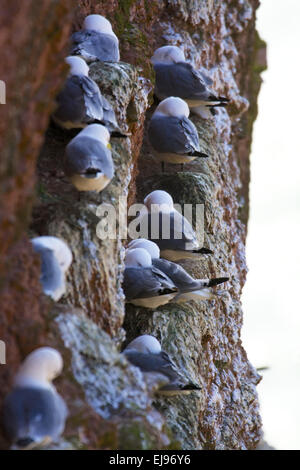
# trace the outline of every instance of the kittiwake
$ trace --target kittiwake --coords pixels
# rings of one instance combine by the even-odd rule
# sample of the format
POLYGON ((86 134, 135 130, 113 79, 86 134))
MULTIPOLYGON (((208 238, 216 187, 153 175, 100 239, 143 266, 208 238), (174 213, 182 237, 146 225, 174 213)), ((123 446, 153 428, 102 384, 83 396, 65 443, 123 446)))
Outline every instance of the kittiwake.
POLYGON ((155 372, 164 375, 169 381, 169 383, 159 389, 159 394, 168 395, 189 394, 193 391, 201 390, 201 387, 184 378, 166 352, 162 350, 159 341, 154 337, 150 335, 141 335, 130 342, 124 350, 123 353, 131 364, 139 368, 143 373, 155 372))
POLYGON ((139 223, 141 238, 146 238, 153 241, 159 246, 162 257, 171 261, 176 261, 188 258, 195 258, 202 254, 212 254, 211 250, 200 246, 194 230, 188 220, 179 213, 174 207, 171 195, 165 191, 159 190, 155 190, 147 195, 144 200, 145 208, 137 219, 139 223))
POLYGON ((150 121, 148 132, 149 141, 154 151, 155 157, 162 162, 167 162, 177 164, 189 163, 197 157, 209 157, 205 153, 201 152, 197 129, 190 119, 188 119, 189 113, 189 108, 185 101, 180 98, 171 96, 162 101, 157 107, 150 121))
POLYGON ((99 124, 91 124, 84 129, 74 138, 70 142, 66 148, 64 163, 64 170, 66 174, 70 179, 74 186, 80 191, 92 191, 101 192, 109 183, 114 175, 114 166, 111 153, 109 139, 110 141, 110 135, 107 129, 103 126, 99 124))
POLYGON ((72 253, 67 244, 62 240, 56 237, 48 236, 41 236, 32 239, 31 241, 34 251, 40 255, 41 261, 41 273, 40 280, 45 294, 50 296, 56 301, 60 299, 66 290, 65 281, 65 274, 69 267, 72 261, 72 253))
POLYGON ((176 96, 184 99, 191 109, 202 106, 208 108, 214 116, 215 108, 226 106, 229 101, 226 97, 216 95, 210 88, 212 84, 212 80, 207 76, 195 68, 185 60, 184 52, 178 46, 164 46, 157 49, 151 59, 156 74, 155 91, 156 96, 162 100, 170 96, 176 96))
POLYGON ((147 251, 141 248, 135 248, 137 249, 128 250, 125 257, 125 266, 123 284, 123 288, 127 303, 147 308, 155 308, 170 302, 176 295, 178 290, 172 281, 162 272, 153 266, 152 265, 151 257, 147 251))
POLYGON ((112 29, 111 23, 103 16, 96 14, 91 14, 84 19, 83 30, 74 33, 71 38, 72 43, 71 54, 80 56, 88 62, 98 60, 102 61, 117 62, 120 60, 119 45, 119 41, 112 29))
POLYGON ((204 300, 213 299, 217 294, 209 288, 223 283, 229 280, 229 278, 225 277, 206 279, 195 279, 187 273, 185 269, 176 263, 160 258, 160 251, 157 244, 149 240, 140 238, 131 241, 128 245, 128 250, 139 248, 143 248, 150 254, 152 261, 152 265, 166 274, 175 284, 179 291, 176 297, 170 302, 175 303, 182 303, 191 300, 204 300))
POLYGON ((125 137, 125 135, 120 131, 113 108, 110 104, 103 96, 96 82, 89 77, 89 67, 83 59, 77 56, 68 56, 65 60, 70 66, 70 72, 62 90, 57 97, 57 108, 52 116, 54 122, 64 129, 83 128, 92 123, 98 123, 103 124, 115 137, 125 137))
POLYGON ((15 378, 12 390, 7 396, 4 402, 3 413, 3 421, 6 434, 12 443, 13 449, 25 449, 27 450, 39 447, 44 447, 52 441, 58 439, 63 432, 68 412, 65 402, 57 392, 52 382, 62 371, 63 365, 62 357, 58 351, 49 347, 42 347, 31 352, 22 364, 15 378))

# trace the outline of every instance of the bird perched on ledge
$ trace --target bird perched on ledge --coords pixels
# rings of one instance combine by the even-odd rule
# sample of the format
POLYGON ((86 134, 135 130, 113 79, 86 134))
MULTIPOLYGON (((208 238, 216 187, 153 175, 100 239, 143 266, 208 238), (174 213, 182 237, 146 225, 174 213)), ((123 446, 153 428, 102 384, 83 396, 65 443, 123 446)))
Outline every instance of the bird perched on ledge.
POLYGON ((53 298, 53 300, 58 301, 66 291, 65 280, 65 274, 72 262, 72 253, 67 244, 62 240, 56 237, 48 236, 42 236, 31 239, 34 251, 40 255, 41 261, 41 272, 40 281, 43 287, 43 292, 53 298))
POLYGON ((150 335, 141 335, 130 342, 124 350, 123 353, 131 364, 137 367, 144 373, 155 372, 164 375, 169 380, 168 384, 160 388, 158 392, 161 395, 172 396, 182 394, 187 395, 194 391, 198 391, 202 388, 194 384, 183 377, 166 352, 162 351, 159 341, 154 337, 150 335))
POLYGON ((176 96, 184 99, 191 109, 201 106, 208 107, 213 115, 216 107, 222 107, 227 105, 229 101, 227 98, 217 95, 209 88, 212 84, 211 79, 204 74, 197 70, 189 63, 185 59, 184 53, 178 46, 164 46, 157 49, 151 59, 155 71, 156 77, 155 93, 158 98, 162 100, 170 96, 176 96))
POLYGON ((176 296, 178 290, 172 281, 162 272, 153 266, 152 265, 151 257, 147 251, 141 248, 135 248, 137 249, 128 250, 125 257, 125 267, 123 284, 123 288, 127 303, 147 308, 156 308, 169 302, 176 296))
POLYGON ((74 33, 71 38, 72 43, 71 54, 80 56, 88 62, 97 60, 104 61, 117 62, 120 60, 119 47, 119 41, 112 29, 111 23, 104 17, 93 13, 85 18, 83 26, 83 30, 74 33))
MULTIPOLYGON (((189 108, 185 101, 180 98, 171 96, 159 103, 150 121, 148 132, 149 141, 154 151, 156 158, 161 161, 177 164, 189 163, 198 157, 209 157, 205 153, 201 152, 197 129, 193 123, 188 119, 189 113, 189 108)), ((163 164, 161 169, 165 170, 163 164)))
POLYGON ((70 66, 70 70, 69 75, 62 90, 56 98, 58 106, 52 116, 54 122, 64 129, 83 128, 92 123, 101 123, 111 132, 114 137, 126 137, 120 130, 112 107, 108 101, 103 97, 97 84, 88 76, 89 72, 89 68, 85 61, 77 56, 68 56, 65 60, 70 66))
POLYGON ((175 298, 170 301, 173 303, 182 303, 191 300, 206 300, 213 299, 216 295, 211 288, 212 287, 224 283, 230 279, 226 277, 207 279, 194 279, 187 273, 183 267, 173 262, 160 258, 160 251, 157 244, 149 240, 140 238, 131 241, 128 246, 128 250, 139 248, 143 248, 150 254, 152 261, 152 265, 156 268, 160 270, 172 280, 179 291, 175 298))
POLYGON ((114 166, 109 143, 110 135, 107 129, 103 126, 99 124, 91 124, 84 129, 67 145, 63 164, 65 173, 70 179, 74 186, 80 191, 93 191, 100 192, 107 186, 113 177, 114 173, 114 166))
POLYGON ((56 440, 63 432, 65 425, 65 421, 68 414, 66 404, 62 398, 57 392, 52 382, 61 373, 63 366, 62 358, 59 352, 52 348, 48 347, 43 347, 35 350, 27 356, 20 368, 15 378, 12 391, 8 394, 4 402, 3 413, 3 420, 5 432, 13 445, 12 449, 21 449, 28 450, 48 445, 52 440, 56 440))
POLYGON ((145 207, 145 211, 141 211, 141 213, 137 220, 139 221, 137 228, 140 227, 140 236, 153 241, 157 244, 161 251, 162 257, 171 261, 176 261, 188 258, 197 258, 203 254, 212 254, 211 250, 200 246, 194 230, 188 220, 177 211, 174 207, 173 200, 170 194, 165 191, 159 190, 155 190, 147 195, 144 200, 145 207))

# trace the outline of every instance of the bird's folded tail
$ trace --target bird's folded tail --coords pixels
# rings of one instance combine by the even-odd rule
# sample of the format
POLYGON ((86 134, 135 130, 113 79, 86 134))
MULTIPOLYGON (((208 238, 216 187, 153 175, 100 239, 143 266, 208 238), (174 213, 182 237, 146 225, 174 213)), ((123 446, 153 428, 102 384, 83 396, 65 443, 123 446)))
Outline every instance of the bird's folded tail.
POLYGON ((161 295, 165 295, 170 294, 176 292, 178 292, 178 288, 174 287, 175 288, 168 288, 160 289, 159 294, 161 295))
POLYGON ((81 176, 85 177, 86 178, 94 178, 102 172, 98 169, 94 168, 86 168, 82 174, 81 172, 81 176))
POLYGON ((210 279, 207 285, 207 287, 212 287, 226 282, 230 279, 227 277, 219 277, 221 278, 216 278, 210 279))
POLYGON ((194 253, 205 254, 213 254, 213 250, 212 252, 210 249, 203 247, 198 250, 193 250, 194 253))
POLYGON ((220 96, 211 95, 208 97, 208 101, 214 102, 214 106, 218 106, 223 105, 223 106, 228 104, 230 100, 224 97, 220 96), (220 103, 215 103, 218 102, 220 103))
POLYGON ((198 151, 193 151, 193 152, 188 155, 191 156, 196 156, 200 158, 208 158, 210 157, 206 154, 198 151))
POLYGON ((107 128, 111 135, 111 137, 118 138, 126 138, 131 136, 132 135, 129 131, 128 133, 121 131, 121 129, 120 129, 109 122, 104 120, 98 120, 96 119, 91 123, 100 124, 107 128))
POLYGON ((26 450, 31 450, 45 447, 49 445, 52 441, 52 439, 50 436, 46 436, 40 441, 36 441, 33 439, 29 437, 19 439, 13 447, 13 449, 26 450))
POLYGON ((201 390, 201 387, 192 383, 189 383, 185 385, 173 383, 170 383, 160 388, 157 393, 160 395, 170 396, 181 395, 185 395, 189 394, 193 391, 197 391, 201 390))
POLYGON ((119 131, 116 130, 111 132, 111 137, 116 138, 126 138, 130 136, 132 135, 129 132, 128 134, 124 133, 123 133, 120 131, 119 131))

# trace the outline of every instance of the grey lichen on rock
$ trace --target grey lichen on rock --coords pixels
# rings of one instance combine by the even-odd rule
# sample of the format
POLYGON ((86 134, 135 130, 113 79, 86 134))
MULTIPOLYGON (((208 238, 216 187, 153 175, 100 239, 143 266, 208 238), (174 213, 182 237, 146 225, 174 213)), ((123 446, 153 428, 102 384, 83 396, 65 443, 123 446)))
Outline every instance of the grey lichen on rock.
POLYGON ((160 374, 149 374, 145 378, 139 369, 129 364, 126 358, 118 351, 112 338, 81 312, 71 313, 65 312, 56 316, 55 320, 65 347, 69 350, 71 357, 70 364, 74 378, 84 394, 87 402, 97 414, 106 420, 114 422, 117 428, 118 442, 118 448, 128 449, 132 448, 143 449, 149 449, 153 446, 164 447, 170 445, 170 440, 164 429, 164 420, 152 406, 153 396, 166 381, 160 374))
POLYGON ((65 346, 72 352, 72 368, 74 376, 78 383, 82 385, 85 394, 88 402, 97 412, 101 416, 106 419, 114 415, 125 413, 129 411, 146 410, 151 403, 142 374, 138 369, 129 365, 125 357, 120 354, 110 336, 83 315, 64 314, 56 318, 65 346))

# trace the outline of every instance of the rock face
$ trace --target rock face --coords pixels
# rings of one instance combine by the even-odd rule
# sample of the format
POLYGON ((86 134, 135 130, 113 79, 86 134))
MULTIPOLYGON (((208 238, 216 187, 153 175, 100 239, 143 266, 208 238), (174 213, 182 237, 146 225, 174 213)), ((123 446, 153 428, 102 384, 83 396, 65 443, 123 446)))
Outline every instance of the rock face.
MULTIPOLYGON (((23 357, 36 347, 47 344, 59 348, 65 360, 64 375, 55 383, 68 404, 69 417, 63 439, 52 448, 131 449, 172 448, 195 449, 254 449, 261 438, 261 425, 256 387, 260 377, 248 361, 240 339, 242 320, 240 294, 246 278, 245 243, 248 208, 249 160, 252 126, 257 113, 256 101, 261 81, 259 75, 264 66, 264 47, 255 30, 255 12, 259 1, 183 0, 69 1, 59 2, 41 0, 37 5, 33 1, 8 3, 1 14, 0 43, 5 54, 6 69, 1 71, 0 79, 5 81, 7 90, 6 105, 0 105, 4 118, 0 120, 2 157, 0 166, 1 192, 1 241, 0 284, 1 298, 0 339, 6 341, 7 365, 0 365, 0 404, 11 385, 14 373, 23 357), (214 251, 213 255, 204 255, 197 263, 185 262, 184 267, 196 277, 230 276, 224 295, 216 300, 164 306, 153 311, 126 306, 121 288, 125 239, 100 239, 101 204, 111 204, 117 213, 116 229, 124 232, 123 209, 133 202, 142 202, 145 195, 153 189, 166 189, 178 204, 205 204, 204 245, 214 251), (114 106, 121 128, 131 134, 129 138, 111 140, 115 169, 115 178, 99 196, 88 192, 80 197, 63 175, 61 163, 65 147, 74 134, 60 130, 51 123, 47 128, 55 97, 66 76, 63 58, 67 53, 69 33, 80 28, 85 14, 99 13, 109 17, 120 40, 122 62, 117 64, 94 62, 89 73, 99 85, 104 95, 114 106), (230 105, 208 121, 196 116, 191 117, 198 130, 202 149, 210 155, 208 159, 185 166, 183 173, 169 164, 164 174, 151 155, 145 131, 154 108, 152 95, 154 74, 149 60, 155 48, 166 44, 178 45, 184 49, 187 58, 213 78, 215 91, 231 99, 230 105), (144 377, 139 370, 129 365, 119 352, 124 344, 143 332, 154 334, 184 374, 203 388, 186 397, 156 398, 155 392, 161 383, 161 376, 144 377), (39 261, 32 251, 28 238, 45 233, 63 238, 72 249, 74 260, 68 275, 67 295, 55 305, 41 293, 39 282, 39 261)), ((1 448, 7 448, 8 444, 3 433, 0 439, 1 448)))

